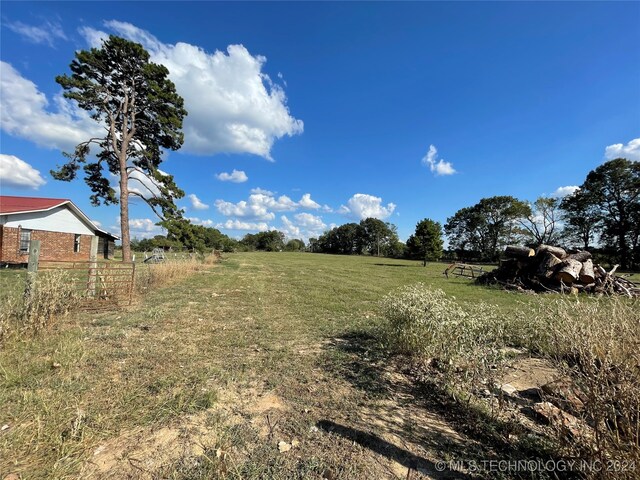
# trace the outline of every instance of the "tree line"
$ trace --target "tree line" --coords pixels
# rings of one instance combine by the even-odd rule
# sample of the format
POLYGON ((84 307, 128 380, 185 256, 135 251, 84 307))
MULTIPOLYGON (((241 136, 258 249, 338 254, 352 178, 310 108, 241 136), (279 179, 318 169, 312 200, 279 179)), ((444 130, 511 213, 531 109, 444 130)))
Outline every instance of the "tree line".
POLYGON ((563 245, 568 248, 591 250, 605 260, 618 263, 624 268, 640 268, 640 163, 620 158, 607 162, 590 172, 581 186, 573 193, 561 199, 553 197, 541 197, 531 203, 511 196, 495 196, 482 199, 474 205, 460 209, 447 219, 444 228, 436 221, 426 218, 418 222, 414 232, 404 244, 398 240, 396 226, 371 218, 335 227, 318 238, 310 239, 308 250, 315 252, 341 254, 362 254, 419 259, 424 262, 438 260, 444 257, 466 261, 497 261, 506 244, 520 244, 534 247, 541 244, 563 245), (444 251, 443 232, 448 239, 449 249, 444 251))
MULTIPOLYGON (((420 221, 405 244, 399 241, 396 226, 374 218, 367 218, 358 223, 346 223, 310 240, 308 247, 298 238, 287 242, 282 232, 272 231, 246 235, 242 240, 234 240, 213 228, 190 224, 174 201, 185 194, 175 183, 173 177, 159 170, 165 150, 178 150, 183 144, 182 122, 187 113, 165 67, 151 62, 149 54, 140 44, 110 35, 99 48, 77 51, 70 66, 71 74, 56 77, 67 99, 73 100, 104 128, 104 135, 79 143, 73 151, 64 153, 68 161, 50 174, 57 180, 73 181, 81 168, 91 192, 91 204, 120 204, 123 261, 131 261, 131 248, 147 247, 236 250, 307 250, 325 253, 358 254, 438 260, 443 256, 442 226, 429 218, 420 221), (130 242, 128 206, 130 195, 144 200, 158 216, 168 235, 130 242), (119 193, 110 181, 110 175, 118 178, 119 193)), ((586 249, 594 247, 624 268, 640 267, 640 163, 620 158, 607 162, 590 172, 578 190, 563 199, 542 196, 532 203, 509 196, 496 196, 482 199, 475 205, 463 208, 447 219, 444 230, 449 242, 449 255, 466 260, 495 261, 506 244, 519 243, 530 245, 548 243, 586 249)))

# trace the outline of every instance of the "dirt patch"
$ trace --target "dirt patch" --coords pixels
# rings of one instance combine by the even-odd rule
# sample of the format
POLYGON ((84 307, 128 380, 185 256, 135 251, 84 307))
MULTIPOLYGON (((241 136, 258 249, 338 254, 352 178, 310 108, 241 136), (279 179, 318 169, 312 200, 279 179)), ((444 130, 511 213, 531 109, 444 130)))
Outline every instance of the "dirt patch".
POLYGON ((174 462, 177 458, 199 456, 208 448, 212 448, 216 442, 216 436, 214 431, 206 427, 207 412, 185 417, 173 425, 160 428, 156 430, 142 428, 127 432, 98 446, 82 470, 80 478, 90 478, 121 479, 127 478, 152 479, 155 471, 174 462))
POLYGON ((157 477, 156 473, 180 460, 199 457, 207 451, 215 450, 222 429, 231 425, 246 424, 257 430, 262 438, 267 436, 273 428, 265 416, 275 411, 284 412, 288 408, 278 396, 272 393, 258 394, 258 387, 247 387, 240 391, 229 390, 220 395, 222 401, 214 407, 195 414, 181 417, 169 425, 157 429, 141 428, 125 432, 97 447, 81 472, 80 478, 129 479, 152 479, 157 477))
POLYGON ((535 358, 519 358, 510 365, 502 379, 502 383, 512 385, 516 391, 526 391, 538 389, 544 385, 562 377, 562 373, 547 360, 535 358))

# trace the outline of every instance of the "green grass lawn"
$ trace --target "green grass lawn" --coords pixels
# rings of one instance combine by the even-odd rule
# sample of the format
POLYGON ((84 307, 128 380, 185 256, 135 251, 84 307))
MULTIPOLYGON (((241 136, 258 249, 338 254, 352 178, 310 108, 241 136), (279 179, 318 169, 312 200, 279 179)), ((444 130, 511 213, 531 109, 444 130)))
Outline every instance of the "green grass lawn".
POLYGON ((549 297, 525 295, 476 286, 469 279, 443 277, 445 264, 433 263, 424 268, 419 262, 370 257, 336 256, 300 253, 244 253, 226 255, 222 263, 195 274, 179 284, 149 293, 130 310, 101 314, 76 313, 62 319, 38 337, 8 343, 0 352, 0 426, 9 425, 0 434, 0 477, 14 471, 26 478, 84 478, 101 472, 98 459, 111 455, 113 478, 323 478, 389 478, 403 474, 392 470, 409 454, 425 462, 447 455, 452 440, 437 441, 414 424, 427 411, 408 401, 402 408, 393 406, 403 402, 396 384, 381 381, 383 374, 371 366, 387 364, 366 347, 375 338, 380 298, 399 286, 420 282, 439 288, 463 302, 489 302, 505 313, 549 297), (171 445, 197 443, 198 447, 176 456, 162 451, 162 434, 173 439, 171 445), (336 436, 314 426, 328 423, 347 430, 336 436), (278 441, 300 441, 291 452, 279 453, 278 441), (365 448, 370 436, 387 443, 387 449, 365 448), (389 420, 406 414, 401 427, 389 420), (159 451, 141 451, 142 445, 155 445, 159 451), (401 447, 405 441, 416 447, 401 447))

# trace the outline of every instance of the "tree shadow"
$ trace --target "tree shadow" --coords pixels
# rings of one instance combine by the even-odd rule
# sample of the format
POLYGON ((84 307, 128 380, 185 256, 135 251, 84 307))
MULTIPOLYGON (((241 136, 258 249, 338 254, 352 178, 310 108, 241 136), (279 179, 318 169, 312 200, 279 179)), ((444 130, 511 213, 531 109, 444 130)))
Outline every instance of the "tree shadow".
POLYGON ((411 471, 412 470, 422 472, 433 478, 444 479, 454 478, 463 480, 473 478, 461 472, 455 472, 455 477, 452 477, 453 472, 444 471, 440 465, 436 466, 436 464, 407 450, 400 448, 376 435, 361 430, 336 423, 330 420, 320 420, 317 424, 318 428, 328 433, 338 435, 378 454, 388 458, 400 464, 411 471))
MULTIPOLYGON (((354 330, 334 339, 326 348, 331 351, 333 361, 324 361, 324 367, 366 393, 372 401, 358 413, 355 427, 339 425, 327 420, 319 428, 332 427, 333 431, 394 460, 409 468, 425 468, 432 471, 433 463, 420 456, 398 447, 374 434, 381 433, 387 437, 400 439, 403 444, 410 443, 429 454, 430 458, 451 459, 467 462, 484 462, 492 460, 527 460, 534 458, 557 460, 546 439, 521 423, 501 420, 486 409, 469 402, 456 401, 438 379, 424 374, 417 375, 404 358, 387 353, 371 331, 354 330), (368 429, 375 428, 374 433, 361 432, 358 425, 368 429), (512 437, 536 440, 511 442, 512 437), (407 412, 403 417, 400 410, 407 412)), ((509 472, 509 478, 532 478, 532 472, 509 472)), ((463 472, 437 472, 436 478, 452 478, 446 474, 455 473, 455 478, 465 478, 463 472)), ((555 478, 580 478, 569 473, 560 475, 556 472, 555 478)))
POLYGON ((389 267, 399 267, 414 268, 418 265, 397 264, 377 263, 372 264, 376 266, 389 267))

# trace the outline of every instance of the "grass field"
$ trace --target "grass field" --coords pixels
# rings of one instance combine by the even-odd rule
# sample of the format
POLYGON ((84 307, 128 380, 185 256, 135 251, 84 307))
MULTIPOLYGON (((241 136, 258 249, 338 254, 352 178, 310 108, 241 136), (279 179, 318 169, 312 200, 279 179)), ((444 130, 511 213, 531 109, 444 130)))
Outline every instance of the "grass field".
POLYGON ((421 282, 441 288, 464 303, 489 302, 505 313, 546 300, 547 296, 531 296, 474 286, 469 280, 442 276, 445 265, 376 258, 286 253, 228 254, 220 264, 211 266, 170 287, 150 292, 129 310, 102 314, 77 313, 62 319, 38 337, 8 343, 0 353, 0 426, 6 425, 0 433, 0 478, 13 471, 25 478, 407 478, 408 467, 416 478, 428 474, 438 478, 463 478, 435 471, 435 462, 469 453, 491 459, 500 453, 470 432, 467 414, 439 402, 444 392, 422 392, 397 370, 376 341, 379 299, 398 286, 421 282))

